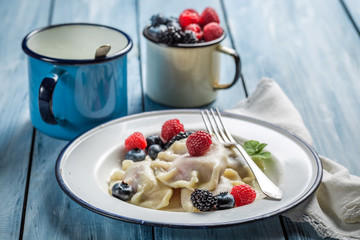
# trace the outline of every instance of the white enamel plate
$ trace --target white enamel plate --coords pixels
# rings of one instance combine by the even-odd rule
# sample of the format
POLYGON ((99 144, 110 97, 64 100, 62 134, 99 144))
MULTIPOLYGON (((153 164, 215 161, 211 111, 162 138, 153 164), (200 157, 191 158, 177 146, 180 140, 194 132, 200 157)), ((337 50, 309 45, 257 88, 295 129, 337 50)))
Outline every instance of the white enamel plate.
POLYGON ((320 183, 322 175, 322 167, 318 156, 312 148, 299 138, 280 128, 266 122, 238 115, 223 113, 223 121, 233 135, 241 139, 256 140, 269 144, 265 149, 270 151, 274 158, 273 162, 267 164, 265 173, 272 181, 278 185, 283 192, 283 199, 279 201, 264 198, 248 205, 231 209, 200 213, 172 212, 148 209, 130 204, 112 197, 108 192, 108 181, 112 172, 120 167, 120 159, 124 159, 124 140, 135 131, 141 132, 146 136, 160 133, 162 124, 167 120, 177 118, 185 125, 185 131, 205 129, 199 110, 171 110, 143 113, 122 118, 103 124, 85 133, 67 145, 59 155, 56 166, 56 175, 58 183, 67 195, 82 206, 102 215, 129 222, 159 226, 194 228, 215 227, 232 225, 273 216, 292 208, 302 202, 314 192, 320 183))

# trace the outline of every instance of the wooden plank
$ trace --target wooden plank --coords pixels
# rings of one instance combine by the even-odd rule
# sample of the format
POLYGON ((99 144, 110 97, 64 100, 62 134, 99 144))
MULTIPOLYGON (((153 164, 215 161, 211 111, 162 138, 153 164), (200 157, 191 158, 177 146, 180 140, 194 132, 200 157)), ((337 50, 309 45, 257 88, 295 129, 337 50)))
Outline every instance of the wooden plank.
POLYGON ((0 10, 1 21, 0 22, 0 30, 2 33, 0 40, 0 50, 1 54, 0 63, 0 77, 1 81, 0 94, 0 106, 2 114, 0 121, 0 190, 1 201, 0 208, 0 239, 15 239, 19 238, 21 226, 22 212, 25 193, 28 167, 30 157, 32 136, 33 130, 29 115, 28 90, 28 81, 26 56, 21 49, 21 41, 25 35, 39 25, 46 25, 48 18, 49 2, 36 1, 26 2, 18 0, 2 2, 2 6, 0 10))
POLYGON ((351 18, 352 18, 359 32, 360 30, 360 2, 355 0, 339 0, 344 6, 349 13, 351 18))
MULTIPOLYGON (((37 132, 34 150, 32 171, 24 232, 24 239, 110 239, 114 238, 125 239, 152 239, 152 227, 127 223, 101 216, 83 208, 74 202, 61 190, 56 181, 54 171, 54 166, 58 155, 67 142, 54 139, 37 132)), ((135 1, 94 1, 88 2, 67 0, 69 1, 57 1, 54 10, 53 24, 67 22, 88 22, 104 24, 121 29, 129 34, 134 42, 134 47, 128 56, 128 86, 129 100, 128 105, 130 114, 142 111, 142 99, 137 44, 135 1)))
POLYGON ((159 228, 155 228, 155 239, 189 239, 200 240, 207 239, 205 240, 220 239, 274 239, 285 239, 283 233, 274 223, 279 221, 277 216, 262 220, 254 222, 241 224, 235 226, 218 228, 208 229, 175 229, 159 228), (270 226, 274 226, 274 228, 268 227, 270 226))
MULTIPOLYGON (((224 16, 221 11, 221 7, 220 2, 215 0, 209 1, 193 1, 189 0, 181 1, 169 1, 158 0, 154 1, 139 1, 139 19, 140 25, 138 31, 142 32, 144 27, 150 23, 151 16, 158 13, 161 13, 168 17, 173 16, 178 17, 183 10, 187 8, 192 8, 201 13, 207 6, 211 6, 219 10, 220 23, 226 32, 227 32, 224 16), (161 5, 161 8, 157 7, 161 5)), ((236 102, 245 98, 241 80, 239 80, 232 88, 225 90, 219 90, 217 99, 210 105, 221 109, 232 108, 236 102)), ((227 83, 232 81, 235 73, 235 65, 231 57, 222 54, 221 59, 221 68, 220 79, 221 83, 227 83)), ((141 59, 142 75, 143 81, 145 81, 146 75, 146 63, 147 59, 146 52, 146 39, 141 35, 141 59)), ((168 109, 169 107, 164 106, 153 101, 145 95, 145 111, 168 109)), ((230 39, 232 38, 229 34, 222 44, 223 46, 232 47, 230 39)))
MULTIPOLYGON (((259 221, 249 224, 240 225, 231 227, 212 229, 196 229, 192 230, 184 229, 155 228, 155 239, 212 239, 221 237, 225 239, 234 239, 239 238, 239 232, 241 232, 241 237, 245 239, 264 238, 268 236, 274 236, 277 238, 283 238, 283 234, 278 217, 274 217, 263 221, 259 221)), ((155 1, 140 1, 139 4, 140 29, 137 31, 142 31, 144 26, 148 25, 151 15, 159 13, 159 6, 161 6, 161 12, 166 16, 178 16, 185 8, 193 8, 200 12, 208 6, 215 8, 219 14, 221 24, 227 31, 223 12, 219 1, 209 1, 205 2, 201 1, 166 1, 159 0, 155 1)), ((242 85, 239 81, 234 87, 228 90, 220 91, 218 98, 212 105, 223 109, 232 108, 237 101, 244 98, 244 93, 242 85)), ((226 59, 228 58, 223 56, 221 70, 221 81, 228 81, 233 78, 234 68, 233 63, 231 59, 226 59)), ((143 36, 141 39, 141 65, 144 73, 147 59, 145 55, 146 49, 145 40, 143 36)), ((145 97, 145 110, 148 111, 167 108, 153 102, 145 97)), ((223 45, 231 47, 230 39, 231 35, 229 34, 223 44, 223 45)))
MULTIPOLYGON (((339 1, 313 1, 309 0, 301 1, 238 1, 224 0, 227 13, 229 17, 229 24, 236 48, 243 55, 244 74, 251 93, 261 77, 270 77, 275 79, 283 89, 303 116, 305 124, 314 138, 314 145, 319 154, 325 155, 344 165, 354 174, 360 175, 360 167, 354 160, 360 155, 360 151, 356 143, 360 141, 360 135, 353 132, 360 124, 359 92, 360 86, 358 79, 360 72, 360 54, 359 37, 353 27, 339 1)), ((296 226, 284 219, 288 237, 292 239, 310 239, 317 237, 307 225, 296 224, 296 226)))

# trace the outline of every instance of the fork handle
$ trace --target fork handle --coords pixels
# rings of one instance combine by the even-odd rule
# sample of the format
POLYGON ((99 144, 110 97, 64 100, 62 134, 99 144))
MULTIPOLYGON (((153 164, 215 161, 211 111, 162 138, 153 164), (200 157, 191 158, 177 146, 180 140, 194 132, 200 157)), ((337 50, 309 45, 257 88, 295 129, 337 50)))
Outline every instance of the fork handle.
POLYGON ((239 151, 245 160, 256 178, 260 188, 265 195, 269 197, 277 200, 281 200, 282 196, 282 191, 265 175, 251 158, 242 147, 240 144, 236 143, 235 146, 239 151))

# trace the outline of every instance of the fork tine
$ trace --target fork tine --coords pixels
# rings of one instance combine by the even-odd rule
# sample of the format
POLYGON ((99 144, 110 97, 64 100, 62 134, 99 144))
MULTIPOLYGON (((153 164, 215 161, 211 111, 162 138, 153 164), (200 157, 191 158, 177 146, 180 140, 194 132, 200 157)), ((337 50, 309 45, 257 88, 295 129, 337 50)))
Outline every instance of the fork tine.
POLYGON ((224 142, 224 138, 223 140, 222 136, 219 135, 219 131, 216 127, 216 124, 215 126, 212 120, 211 122, 210 114, 208 110, 206 108, 205 112, 210 125, 212 130, 212 133, 214 133, 220 142, 222 143, 224 142))
POLYGON ((205 112, 208 122, 211 128, 212 133, 216 134, 217 131, 215 127, 214 129, 214 126, 211 120, 209 113, 209 112, 206 108, 205 112))
POLYGON ((209 134, 213 134, 213 132, 211 128, 212 128, 209 123, 209 119, 206 119, 204 112, 205 111, 201 111, 201 115, 206 128, 209 134))
POLYGON ((218 116, 218 118, 219 120, 224 133, 231 142, 235 142, 235 140, 227 129, 223 123, 222 118, 222 117, 219 110, 218 109, 217 107, 216 109, 215 109, 218 116))
POLYGON ((213 109, 210 109, 211 114, 214 122, 215 122, 217 129, 217 130, 220 134, 223 140, 225 141, 229 141, 229 140, 223 130, 223 129, 218 122, 219 116, 215 116, 215 113, 213 109))

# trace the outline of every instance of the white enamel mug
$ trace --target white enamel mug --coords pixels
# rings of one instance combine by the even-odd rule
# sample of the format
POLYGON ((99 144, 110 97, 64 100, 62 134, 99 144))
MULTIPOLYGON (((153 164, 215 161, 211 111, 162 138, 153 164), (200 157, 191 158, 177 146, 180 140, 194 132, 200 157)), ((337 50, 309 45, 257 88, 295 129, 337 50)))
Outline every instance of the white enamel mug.
POLYGON ((198 107, 206 105, 212 102, 216 99, 218 90, 229 88, 235 84, 240 75, 240 60, 239 56, 234 49, 229 48, 219 45, 225 37, 225 33, 219 38, 213 41, 193 44, 179 44, 172 46, 156 42, 147 34, 148 27, 145 27, 143 34, 147 40, 146 82, 146 93, 149 98, 156 102, 173 107, 198 107), (224 53, 232 56, 235 62, 235 75, 233 81, 227 84, 220 84, 220 53, 224 53))

